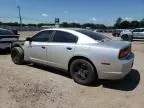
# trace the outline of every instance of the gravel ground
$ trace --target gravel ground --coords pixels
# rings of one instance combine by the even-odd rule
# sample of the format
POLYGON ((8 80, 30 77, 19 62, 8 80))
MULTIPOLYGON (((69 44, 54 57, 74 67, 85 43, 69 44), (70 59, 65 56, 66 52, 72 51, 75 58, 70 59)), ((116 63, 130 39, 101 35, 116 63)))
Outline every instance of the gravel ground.
POLYGON ((102 80, 95 82, 92 86, 86 87, 88 86, 77 85, 79 84, 74 83, 67 73, 53 68, 39 66, 29 65, 16 65, 12 63, 9 53, 5 52, 0 52, 0 108, 144 108, 144 71, 144 67, 143 63, 144 59, 144 42, 138 41, 134 41, 132 45, 133 46, 133 50, 135 54, 135 61, 134 66, 132 71, 124 80, 120 81, 110 81, 102 80))

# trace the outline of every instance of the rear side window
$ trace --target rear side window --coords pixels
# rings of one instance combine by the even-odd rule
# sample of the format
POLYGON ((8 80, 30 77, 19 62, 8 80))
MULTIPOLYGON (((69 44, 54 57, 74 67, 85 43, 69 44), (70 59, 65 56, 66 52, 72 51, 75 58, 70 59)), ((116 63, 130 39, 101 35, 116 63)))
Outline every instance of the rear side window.
POLYGON ((111 39, 106 36, 99 33, 88 30, 76 30, 76 31, 88 36, 89 37, 95 40, 100 40, 98 41, 105 39, 111 39))
POLYGON ((57 42, 68 43, 77 43, 78 38, 74 35, 66 32, 60 31, 56 31, 55 36, 54 34, 53 42, 57 42))
POLYGON ((134 32, 140 32, 140 29, 136 29, 134 30, 132 31, 134 32))
POLYGON ((0 35, 12 35, 12 33, 7 30, 0 30, 0 35))
POLYGON ((40 32, 33 37, 32 40, 32 41, 39 42, 46 42, 50 41, 51 37, 52 37, 53 31, 51 30, 47 31, 44 31, 40 32))
POLYGON ((141 32, 144 32, 144 29, 141 29, 141 32))
POLYGON ((134 30, 132 31, 134 32, 144 32, 144 29, 136 29, 134 30))

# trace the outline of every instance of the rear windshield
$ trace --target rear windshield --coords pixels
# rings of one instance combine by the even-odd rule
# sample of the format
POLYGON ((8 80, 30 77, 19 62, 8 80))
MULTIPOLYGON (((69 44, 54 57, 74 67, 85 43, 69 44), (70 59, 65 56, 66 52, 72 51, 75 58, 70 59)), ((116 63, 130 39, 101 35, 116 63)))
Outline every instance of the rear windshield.
POLYGON ((88 36, 89 37, 95 40, 99 40, 99 41, 107 39, 105 40, 107 40, 111 39, 106 36, 102 34, 88 30, 76 30, 76 31, 88 36))

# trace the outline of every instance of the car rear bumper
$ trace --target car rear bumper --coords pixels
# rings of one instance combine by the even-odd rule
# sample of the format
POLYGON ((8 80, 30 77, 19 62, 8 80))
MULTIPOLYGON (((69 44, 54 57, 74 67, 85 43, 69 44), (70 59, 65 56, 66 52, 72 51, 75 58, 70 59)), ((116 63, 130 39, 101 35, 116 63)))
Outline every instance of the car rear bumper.
POLYGON ((0 49, 4 50, 5 49, 10 48, 11 44, 12 43, 0 43, 0 49))
POLYGON ((133 52, 130 56, 130 58, 124 60, 120 60, 116 67, 115 67, 113 71, 111 70, 112 71, 107 70, 109 71, 100 72, 99 77, 99 79, 106 79, 115 80, 124 78, 125 76, 131 72, 133 66, 134 60, 134 55, 133 52))
POLYGON ((18 40, 19 36, 12 36, 14 37, 10 36, 12 37, 8 36, 7 37, 6 35, 4 39, 4 35, 3 37, 0 38, 0 49, 6 49, 11 47, 11 43, 12 43, 18 40))

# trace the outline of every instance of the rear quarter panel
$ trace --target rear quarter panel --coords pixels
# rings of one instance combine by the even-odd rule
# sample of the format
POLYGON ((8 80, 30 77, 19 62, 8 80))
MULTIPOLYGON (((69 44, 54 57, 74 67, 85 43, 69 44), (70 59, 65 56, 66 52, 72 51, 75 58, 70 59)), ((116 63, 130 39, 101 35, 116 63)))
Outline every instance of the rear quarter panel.
POLYGON ((118 60, 119 49, 112 48, 100 46, 98 45, 91 45, 90 49, 91 51, 90 50, 91 54, 90 55, 92 56, 92 60, 96 67, 97 71, 99 75, 103 73, 104 72, 108 72, 110 71, 117 70, 118 60), (110 65, 105 65, 101 63, 106 63, 110 65))
POLYGON ((92 45, 90 44, 78 44, 77 46, 76 44, 76 48, 75 51, 74 56, 82 56, 88 58, 95 66, 98 73, 103 72, 101 71, 105 71, 112 70, 113 68, 117 68, 115 66, 117 61, 118 55, 119 50, 113 48, 109 48, 101 46, 97 44, 92 45), (104 67, 101 63, 103 62, 107 62, 111 64, 110 66, 108 65, 104 65, 104 67))

